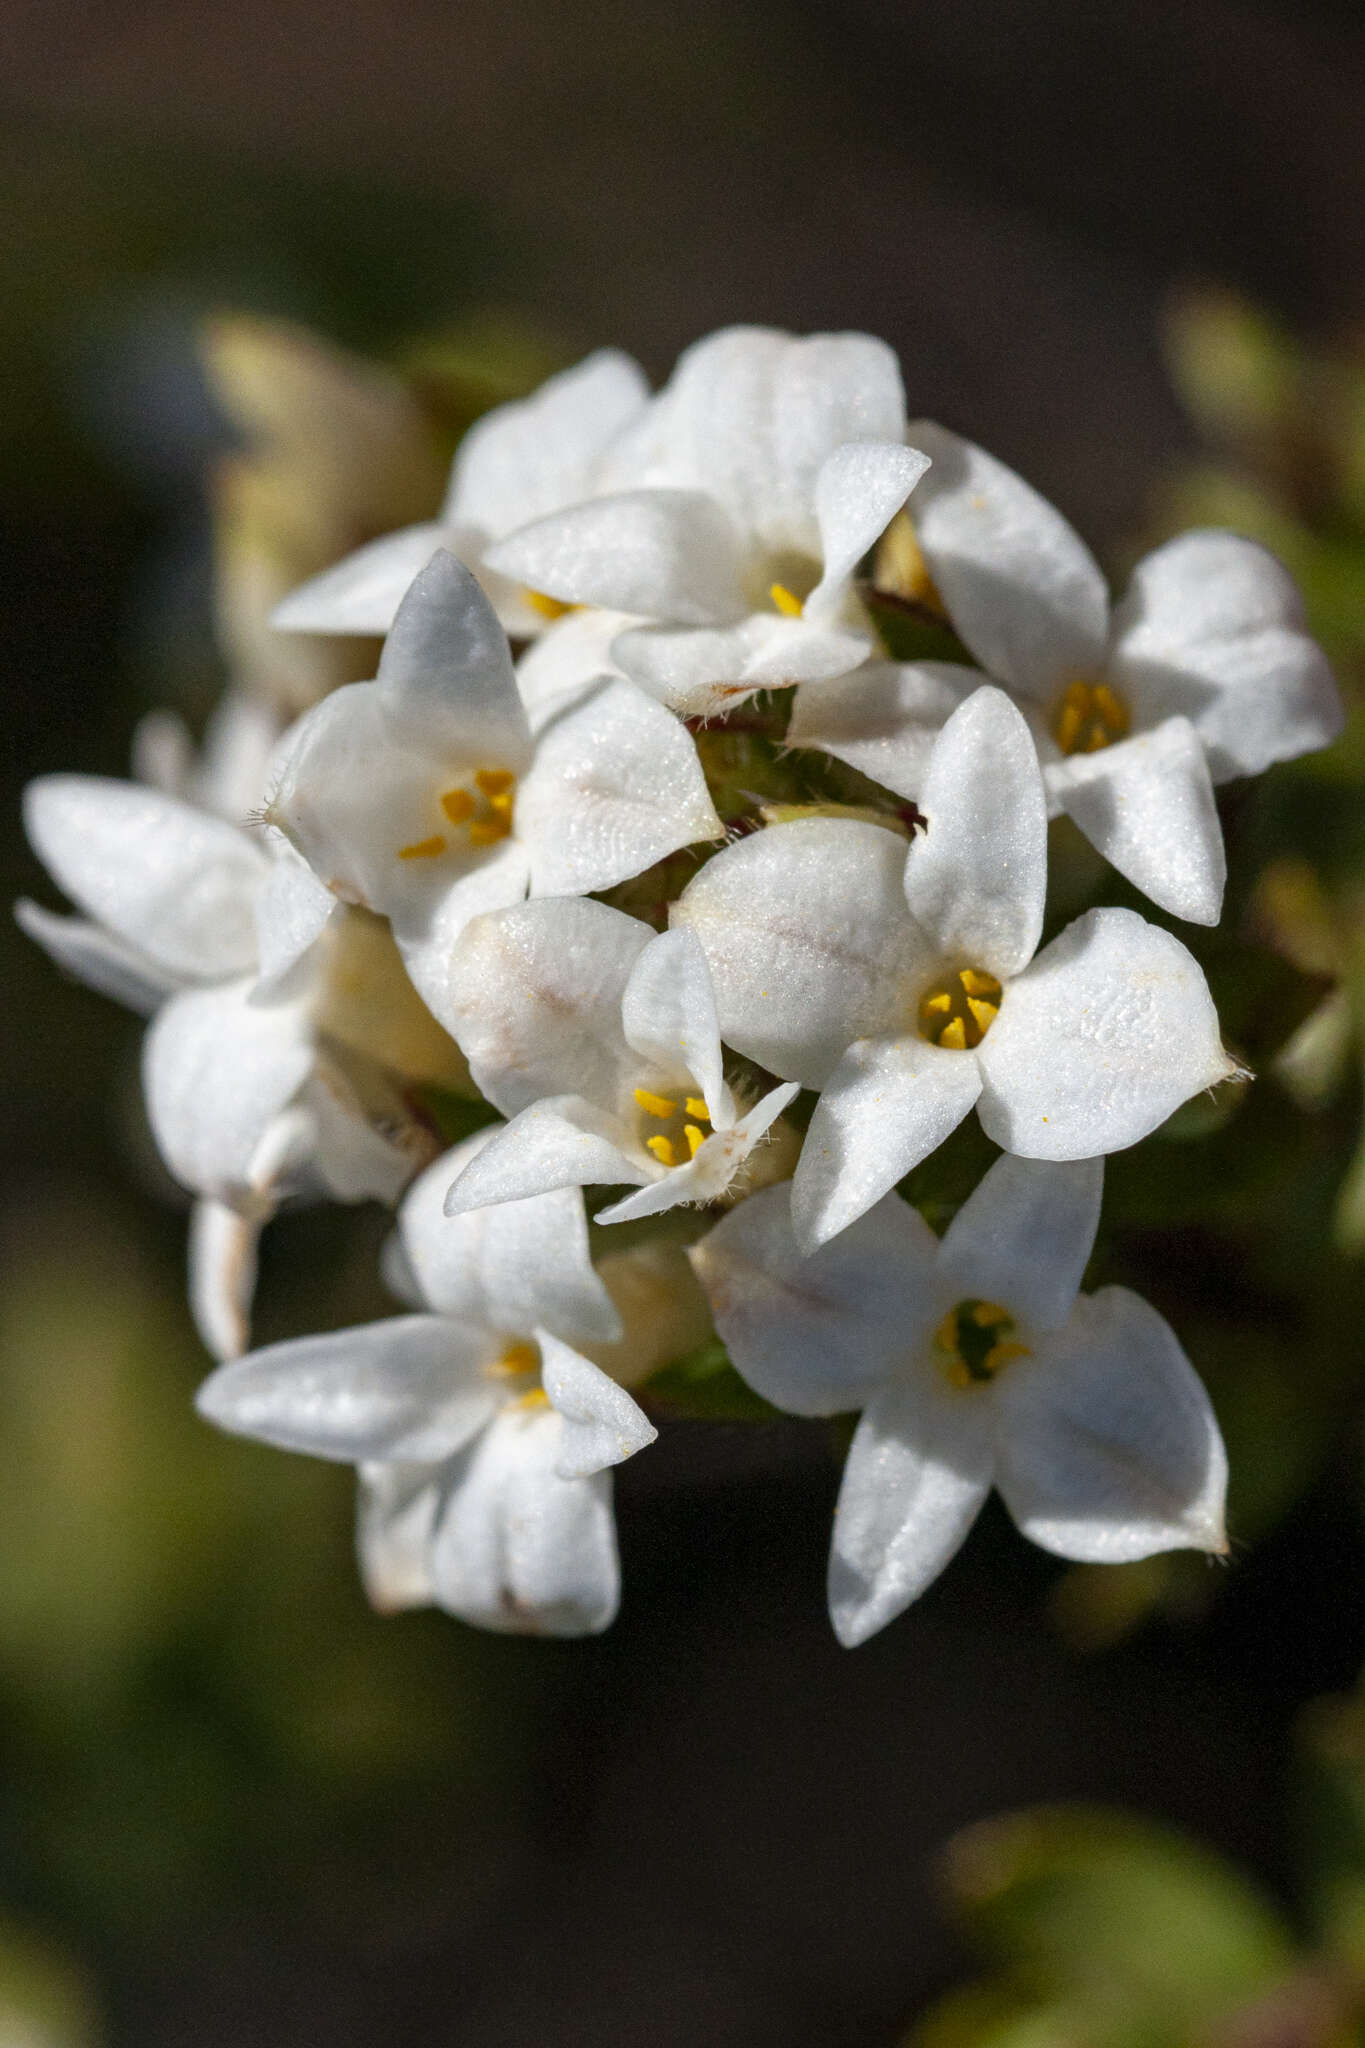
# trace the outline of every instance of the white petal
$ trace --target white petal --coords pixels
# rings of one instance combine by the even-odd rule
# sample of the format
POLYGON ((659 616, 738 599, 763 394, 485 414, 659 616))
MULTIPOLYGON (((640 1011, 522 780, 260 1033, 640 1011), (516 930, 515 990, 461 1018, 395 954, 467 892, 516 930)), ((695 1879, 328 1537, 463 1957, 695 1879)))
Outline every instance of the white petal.
POLYGON ((259 979, 266 992, 277 988, 321 934, 338 907, 337 900, 283 835, 275 832, 270 869, 255 902, 259 979))
POLYGON ((1060 1162, 1025 1160, 1007 1153, 996 1161, 948 1227, 939 1250, 938 1270, 944 1292, 952 1301, 975 1297, 1004 1306, 1033 1330, 1059 1329, 1071 1312, 1098 1227, 1103 1189, 1103 1160, 1099 1158, 1060 1162))
POLYGON ((740 532, 765 551, 817 553, 816 482, 823 463, 843 443, 859 441, 904 442, 904 400, 896 357, 883 342, 859 333, 823 334, 797 338, 769 329, 739 327, 712 334, 685 351, 643 425, 651 479, 710 491, 725 505, 740 532))
POLYGON ((880 1201, 834 1241, 807 1258, 800 1253, 792 1228, 787 1187, 775 1185, 740 1203, 690 1251, 693 1267, 707 1292, 716 1326, 736 1368, 753 1389, 780 1408, 802 1415, 831 1415, 862 1406, 934 1319, 933 1270, 938 1241, 914 1209, 896 1197, 880 1201))
POLYGON ((410 745, 433 750, 452 760, 520 769, 529 756, 529 729, 518 691, 506 634, 473 574, 451 554, 440 551, 417 577, 401 606, 382 650, 376 686, 397 735, 410 745))
POLYGON ((1111 677, 1147 723, 1176 713, 1189 717, 1204 744, 1216 783, 1328 745, 1343 728, 1343 707, 1328 661, 1305 630, 1302 601, 1293 580, 1274 556, 1253 542, 1229 533, 1201 530, 1178 537, 1140 562, 1115 617, 1111 677))
POLYGON ((435 1599, 427 1560, 441 1494, 438 1478, 441 1466, 375 1463, 359 1469, 356 1536, 358 1559, 367 1598, 379 1613, 392 1613, 430 1604, 435 1599))
POLYGON ((918 802, 928 826, 913 839, 905 871, 905 895, 912 914, 945 952, 1005 980, 1023 969, 1035 952, 1041 932, 1047 879, 1047 804, 1035 746, 1024 718, 1002 691, 988 687, 975 692, 948 720, 931 754, 918 802))
POLYGON ((293 590, 272 612, 269 624, 277 630, 327 634, 381 635, 387 633, 411 584, 437 551, 450 546, 451 534, 442 522, 430 522, 401 529, 372 541, 293 590))
POLYGON ((213 979, 247 971, 255 962, 254 896, 267 871, 265 856, 241 831, 182 802, 141 785, 85 776, 51 775, 30 783, 24 793, 24 820, 29 839, 53 877, 82 910, 176 978, 213 979))
POLYGON ((444 512, 450 524, 472 527, 487 537, 497 537, 591 494, 597 464, 608 446, 641 411, 649 397, 649 385, 637 363, 618 349, 599 349, 574 366, 548 379, 529 398, 498 406, 473 423, 457 450, 444 512))
POLYGON ((847 1227, 935 1149, 970 1111, 982 1089, 981 1070, 971 1052, 946 1050, 911 1033, 903 1036, 861 1039, 849 1046, 828 1080, 811 1120, 793 1181, 792 1211, 797 1240, 808 1253, 847 1227))
POLYGON ((709 1135, 690 1160, 664 1173, 660 1179, 598 1211, 595 1222, 610 1224, 661 1212, 685 1203, 704 1204, 719 1200, 739 1177, 749 1156, 800 1089, 793 1082, 771 1090, 738 1121, 709 1135))
POLYGON ((820 535, 824 574, 807 601, 806 610, 813 619, 837 605, 854 570, 888 525, 929 466, 929 457, 900 442, 859 441, 845 443, 824 459, 815 479, 815 507, 820 535))
POLYGON ((196 749, 187 724, 178 712, 162 709, 145 713, 135 724, 131 752, 132 778, 167 795, 188 799, 194 777, 196 749))
POLYGON ((742 617, 746 609, 737 579, 738 539, 723 509, 704 490, 658 490, 631 491, 588 501, 525 526, 489 550, 486 559, 497 572, 563 602, 597 605, 613 610, 690 625, 726 623, 742 617))
POLYGON ((622 1032, 621 1003, 633 966, 654 935, 649 926, 605 905, 579 898, 536 900, 482 917, 467 926, 451 959, 454 1015, 450 1025, 481 1092, 509 1117, 543 1097, 574 1092, 613 1108, 628 1089, 628 1076, 636 1064, 622 1032))
POLYGON ((268 1346, 219 1369, 201 1386, 196 1403, 200 1413, 223 1428, 284 1448, 341 1461, 441 1459, 460 1449, 494 1412, 499 1399, 485 1370, 497 1353, 487 1332, 464 1329, 443 1317, 412 1315, 268 1346))
POLYGON ((169 1169, 184 1185, 202 1193, 225 1195, 248 1184, 253 1157, 268 1125, 301 1086, 312 1067, 313 1051, 306 1020, 296 1006, 264 1007, 250 1003, 251 983, 239 982, 171 997, 148 1029, 143 1051, 143 1079, 151 1129, 169 1169))
POLYGON ((903 1370, 867 1405, 850 1448, 837 1503, 829 1566, 829 1607, 835 1634, 846 1647, 856 1647, 896 1617, 933 1582, 962 1544, 988 1492, 992 1475, 989 1403, 950 1387, 927 1365, 915 1364, 903 1370))
POLYGON ((408 1265, 427 1305, 459 1322, 474 1322, 508 1336, 526 1335, 539 1324, 572 1341, 614 1341, 621 1336, 621 1321, 590 1261, 584 1201, 576 1186, 451 1217, 443 1210, 446 1193, 467 1164, 483 1150, 492 1134, 480 1132, 433 1163, 409 1188, 398 1213, 398 1236, 408 1265))
POLYGON ((56 915, 25 898, 15 903, 15 919, 22 930, 39 945, 60 968, 88 986, 147 1017, 178 987, 177 979, 117 936, 84 919, 56 915))
MULTIPOLYGON (((423 921, 395 922, 394 934, 408 976, 424 1003, 446 1031, 455 1036, 460 977, 455 950, 466 929, 478 917, 522 904, 529 885, 530 857, 521 841, 512 838, 494 846, 471 866, 458 873, 426 906, 423 921)), ((414 914, 418 904, 411 898, 403 910, 414 914)))
POLYGON ((1070 1322, 1031 1357, 1012 1361, 995 1384, 998 1425, 997 1483, 1021 1532, 1045 1548, 1078 1561, 1119 1563, 1184 1546, 1223 1554, 1227 1548, 1223 1517, 1227 1470, 1224 1449, 1207 1395, 1169 1326, 1150 1305, 1124 1288, 1108 1287, 1078 1301, 1070 1322))
POLYGON ((527 1409, 515 1406, 502 1411, 453 1467, 429 1557, 438 1604, 471 1623, 503 1632, 571 1636, 598 1632, 612 1621, 619 1601, 619 1567, 608 1471, 579 1479, 562 1479, 556 1471, 565 1425, 553 1408, 527 1409))
POLYGON ((1088 1158, 1123 1149, 1148 1134, 1189 1097, 1237 1071, 1221 1046, 1216 1013, 1201 969, 1179 940, 1128 910, 1107 908, 1089 912, 1069 925, 1006 990, 1000 1011, 976 1053, 986 1082, 977 1109, 986 1134, 1008 1150, 1033 1158, 1088 1158))
POLYGON ((257 1275, 257 1249, 265 1213, 258 1204, 245 1211, 210 1198, 197 1201, 191 1213, 188 1247, 189 1303, 198 1334, 210 1354, 221 1361, 240 1357, 249 1343, 250 1313, 257 1275))
POLYGON ((272 765, 283 731, 283 719, 269 703, 243 689, 230 686, 219 700, 208 720, 198 763, 187 792, 196 804, 241 827, 258 815, 268 796, 272 765))
POLYGON ((1154 902, 1173 914, 1204 925, 1215 925, 1220 917, 1226 870, 1222 833, 1203 745, 1187 718, 1174 715, 1152 729, 1094 753, 1077 754, 1049 766, 1046 775, 1049 791, 1100 853, 1154 902))
POLYGON ((671 1080, 696 1082, 707 1105, 710 1122, 718 1129, 731 1125, 735 1115, 733 1098, 723 1078, 720 1035, 710 973, 699 941, 691 930, 682 927, 654 937, 635 960, 622 1000, 622 1024, 628 1045, 671 1080))
POLYGON ((823 682, 844 675, 865 660, 872 647, 872 633, 847 624, 785 617, 773 612, 753 613, 733 627, 678 630, 662 627, 633 628, 619 634, 612 644, 613 655, 635 681, 681 716, 720 717, 760 689, 823 682))
POLYGON ((534 764, 522 783, 516 800, 515 827, 530 856, 533 895, 576 894, 605 889, 637 874, 683 846, 722 837, 723 828, 712 803, 692 737, 675 717, 630 682, 604 680, 598 688, 548 722, 539 736, 534 764))
POLYGON ((900 796, 915 802, 923 790, 930 753, 941 728, 967 697, 988 679, 979 671, 950 663, 926 662, 906 665, 874 660, 820 687, 798 690, 786 736, 787 746, 819 749, 848 764, 900 796))
POLYGON ((312 1133, 308 1162, 329 1198, 350 1203, 371 1199, 394 1203, 411 1177, 419 1155, 413 1151, 414 1132, 392 1132, 380 1127, 380 1119, 372 1118, 342 1063, 319 1052, 315 1058, 313 1070, 298 1095, 298 1107, 309 1117, 312 1133))
POLYGON ((823 1085, 848 1045, 855 1039, 899 1031, 912 1021, 929 942, 909 916, 904 897, 905 841, 892 831, 855 821, 815 819, 768 828, 728 847, 706 864, 672 909, 672 922, 696 932, 711 968, 722 1040, 773 1072, 815 1088, 823 1085))
POLYGON ((1071 679, 1095 676, 1102 664, 1108 623, 1108 600, 1103 577, 1092 555, 1062 516, 1016 474, 968 441, 929 421, 914 421, 907 430, 910 441, 930 457, 932 466, 915 491, 909 509, 924 558, 956 629, 981 666, 993 677, 1045 700, 1071 679))
POLYGON ((622 1462, 656 1440, 658 1433, 633 1398, 603 1371, 546 1331, 541 1331, 542 1381, 547 1396, 564 1421, 555 1468, 560 1479, 583 1478, 622 1462))
POLYGON ((557 1189, 596 1183, 643 1183, 655 1174, 622 1149, 630 1143, 630 1134, 618 1120, 580 1097, 564 1095, 537 1101, 493 1134, 485 1148, 465 1167, 445 1197, 447 1215, 456 1216, 487 1205, 522 1200, 557 1189))
POLYGON ((627 622, 626 615, 590 608, 573 610, 541 632, 516 664, 518 685, 533 733, 538 733, 545 722, 606 677, 618 678, 621 674, 612 654, 612 644, 627 622))

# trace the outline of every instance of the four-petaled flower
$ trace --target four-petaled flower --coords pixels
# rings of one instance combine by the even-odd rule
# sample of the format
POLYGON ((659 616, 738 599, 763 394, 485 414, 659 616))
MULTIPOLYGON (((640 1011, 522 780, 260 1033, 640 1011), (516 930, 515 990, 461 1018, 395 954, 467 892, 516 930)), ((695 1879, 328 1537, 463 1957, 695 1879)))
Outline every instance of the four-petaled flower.
POLYGON ((451 967, 458 996, 452 1026, 480 1090, 511 1120, 467 1167, 450 1192, 451 1214, 550 1188, 593 1183, 632 1184, 639 1189, 600 1212, 599 1221, 613 1222, 721 1198, 798 1089, 793 1084, 771 1090, 742 1116, 724 1079, 714 997, 703 949, 688 931, 655 934, 640 921, 592 900, 550 899, 483 916, 466 928, 451 967))
POLYGON ((606 1628, 619 1605, 619 1570, 609 1469, 653 1441, 657 1432, 628 1393, 572 1346, 619 1337, 620 1319, 590 1262, 581 1193, 565 1189, 448 1221, 441 1202, 452 1175, 489 1140, 482 1132, 426 1170, 400 1205, 396 1267, 419 1312, 267 1347, 218 1370, 199 1391, 199 1411, 226 1429, 284 1448, 359 1465, 362 1484, 360 1535, 362 1566, 375 1604, 386 1609, 433 1603, 483 1627, 518 1633, 578 1635, 606 1628))
POLYGON ((865 334, 820 335, 799 339, 768 329, 735 327, 686 350, 667 385, 623 438, 615 462, 631 486, 532 521, 487 551, 487 562, 503 575, 566 603, 601 606, 649 621, 619 634, 613 650, 622 668, 680 713, 719 715, 761 688, 840 676, 866 659, 875 642, 852 590, 852 574, 928 466, 926 457, 905 445, 904 397, 894 354, 865 334))
POLYGON ((1034 733, 1051 811, 1067 813, 1103 856, 1160 907, 1192 922, 1216 925, 1221 911, 1226 862, 1213 785, 1325 746, 1341 731, 1343 708, 1326 656, 1304 628, 1303 605, 1291 577, 1265 548, 1231 533, 1204 529, 1182 535, 1141 560, 1112 619, 1104 577, 1089 551, 1059 513, 1002 463, 935 424, 917 421, 909 433, 933 460, 909 507, 931 594, 981 666, 981 672, 951 663, 873 664, 819 692, 803 692, 787 734, 790 743, 829 751, 904 796, 917 800, 928 745, 952 709, 989 677, 1013 693, 1034 733))
POLYGON ((778 825, 730 846, 704 867, 674 907, 675 924, 698 934, 710 964, 724 1040, 775 1073, 822 1091, 797 1167, 792 1204, 798 1238, 808 1251, 850 1223, 929 1154, 975 1105, 986 1133, 1007 1150, 1035 1158, 1074 1159, 1126 1148, 1151 1131, 1186 1098, 1237 1071, 1220 1044, 1216 1015, 1202 972, 1180 941, 1125 909, 1098 909, 1076 919, 1038 955, 1046 885, 1046 816, 1041 776, 1025 720, 1000 690, 980 688, 950 718, 933 745, 919 789, 927 828, 910 843, 877 825, 825 818, 778 825))
POLYGON ((520 696, 505 634, 474 577, 448 553, 438 553, 412 585, 385 644, 376 681, 338 689, 297 724, 268 812, 331 890, 388 917, 415 984, 437 1018, 449 1027, 456 1001, 450 966, 453 943, 471 917, 533 895, 585 893, 621 882, 686 844, 719 837, 721 830, 690 735, 663 707, 626 680, 607 677, 553 701, 534 722, 520 696))
POLYGON ((889 1195, 813 1257, 801 1256, 781 1187, 759 1193, 722 1220, 691 1254, 736 1367, 753 1388, 779 1407, 808 1416, 862 1409, 838 1496, 829 1571, 829 1608, 838 1639, 849 1647, 864 1641, 918 1597, 956 1553, 994 1483, 1023 1534, 1069 1560, 1118 1563, 1185 1546, 1223 1555, 1226 1457, 1208 1397, 1165 1320, 1140 1297, 1119 1286, 1077 1295, 1100 1215, 1103 1161, 1037 1162, 1006 1156, 997 1161, 940 1240, 901 1198, 889 1195))

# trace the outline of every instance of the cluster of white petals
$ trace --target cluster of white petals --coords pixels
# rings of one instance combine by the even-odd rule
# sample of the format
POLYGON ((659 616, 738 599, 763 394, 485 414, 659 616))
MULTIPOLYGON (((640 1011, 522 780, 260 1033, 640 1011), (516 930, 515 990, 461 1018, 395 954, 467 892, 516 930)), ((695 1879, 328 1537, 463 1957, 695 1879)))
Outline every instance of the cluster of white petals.
POLYGON ((911 1603, 950 1560, 993 1484, 1028 1537, 1065 1558, 1118 1562, 1181 1546, 1224 1552, 1225 1457, 1209 1401, 1165 1320, 1123 1287, 1079 1293, 1099 1222, 1105 1156, 1140 1142, 1190 1098, 1236 1075, 1200 965, 1178 936, 1127 907, 1096 907, 1047 933, 1049 820, 1063 813, 1157 909, 1200 926, 1218 922, 1226 870, 1214 786, 1330 742, 1342 719, 1334 682, 1281 565, 1232 533, 1190 533, 1144 560, 1114 611, 1095 559, 1059 513, 1000 463, 936 424, 908 421, 896 357, 874 338, 733 328, 695 344, 656 396, 628 357, 603 350, 468 432, 437 520, 377 539, 292 593, 275 617, 282 630, 386 635, 374 680, 333 689, 287 729, 229 695, 199 762, 172 720, 143 727, 135 783, 53 775, 29 789, 29 838, 79 916, 20 906, 20 921, 63 967, 150 1017, 143 1062, 149 1120, 167 1166, 196 1199, 190 1286, 204 1339, 222 1362, 200 1393, 201 1412, 231 1431, 358 1468, 362 1573, 377 1607, 435 1604, 484 1627, 573 1635, 605 1627, 620 1600, 610 1469, 651 1443, 649 1377, 695 1345, 700 1286, 734 1369, 768 1402, 803 1416, 858 1412, 830 1558, 830 1613, 841 1642, 859 1643, 911 1603), (407 1312, 363 1327, 247 1350, 257 1232, 282 1201, 301 1197, 399 1204, 383 1276, 407 1312), (894 1189, 973 1114, 1000 1155, 940 1239, 894 1189), (898 601, 964 658, 893 662, 879 635, 873 555, 902 564, 898 601), (424 1089, 462 1103, 476 1134, 443 1153, 424 1089), (589 1226, 583 1189, 606 1189, 589 1226))

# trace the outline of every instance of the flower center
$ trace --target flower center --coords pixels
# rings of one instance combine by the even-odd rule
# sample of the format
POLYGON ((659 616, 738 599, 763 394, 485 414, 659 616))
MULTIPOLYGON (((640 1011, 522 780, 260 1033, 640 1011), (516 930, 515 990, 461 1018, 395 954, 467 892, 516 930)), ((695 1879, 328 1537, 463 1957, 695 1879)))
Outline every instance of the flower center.
MULTIPOLYGON (((476 849, 488 848, 511 835, 516 779, 511 770, 480 768, 472 776, 473 788, 458 783, 439 795, 439 808, 449 826, 466 834, 470 845, 476 849)), ((449 836, 442 831, 398 848, 398 858, 407 861, 437 858, 447 850, 449 836)))
POLYGON ((507 1383, 507 1393, 517 1408, 531 1410, 547 1405, 549 1399, 539 1381, 541 1362, 539 1346, 531 1340, 518 1339, 508 1344, 496 1360, 484 1368, 486 1376, 507 1383))
POLYGON ((1077 678, 1067 686, 1054 717, 1053 734, 1064 756, 1098 751, 1125 737, 1130 730, 1131 718, 1128 707, 1120 695, 1107 683, 1077 678))
POLYGON ((1004 1307, 986 1300, 968 1298, 953 1307, 934 1332, 933 1344, 937 1359, 952 1386, 962 1388, 989 1383, 1010 1360, 1029 1355, 1029 1347, 1014 1340, 1015 1321, 1004 1307))
POLYGON ((951 1050, 965 1050, 977 1047, 997 1015, 1002 996, 1002 985, 995 976, 967 966, 930 987, 921 998, 918 1013, 918 1031, 925 1040, 951 1050))
POLYGON ((523 587, 521 594, 529 607, 548 622, 553 622, 573 611, 581 608, 573 604, 562 601, 529 587, 523 587))
POLYGON ((664 1168, 673 1168, 682 1160, 693 1158, 712 1129, 705 1099, 699 1096, 674 1097, 662 1095, 638 1086, 632 1093, 640 1113, 640 1134, 645 1148, 664 1168))

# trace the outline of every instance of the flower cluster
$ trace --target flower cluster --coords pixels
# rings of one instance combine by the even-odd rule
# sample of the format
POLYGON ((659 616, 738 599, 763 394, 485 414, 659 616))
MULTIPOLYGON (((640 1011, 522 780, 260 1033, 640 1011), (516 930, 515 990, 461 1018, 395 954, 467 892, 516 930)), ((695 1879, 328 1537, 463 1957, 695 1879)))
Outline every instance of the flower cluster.
POLYGON ((81 915, 20 906, 22 923, 61 965, 151 1016, 143 1067, 150 1123, 170 1170, 195 1195, 190 1294, 217 1367, 199 1407, 226 1429, 359 1468, 361 1568, 379 1607, 433 1603, 490 1628, 574 1634, 606 1626, 620 1597, 610 1469, 653 1442, 649 1380, 713 1329, 751 1390, 799 1416, 857 1412, 830 1560, 830 1613, 841 1641, 858 1643, 908 1605, 949 1561, 993 1483, 1027 1536, 1064 1558, 1117 1562, 1180 1546, 1223 1552, 1224 1451, 1207 1397, 1165 1320, 1123 1287, 1080 1293, 1100 1217, 1104 1157, 1142 1140, 1190 1098, 1236 1076, 1201 968, 1180 937, 1128 907, 1100 907, 1048 929, 1049 819, 1064 813, 1138 894, 1178 921, 1217 923, 1225 878, 1215 784, 1330 742, 1342 717, 1333 679, 1278 562, 1232 533, 1194 532, 1149 556, 1114 609, 1094 559, 1060 514, 1000 463, 937 424, 908 421, 896 358, 874 338, 732 329, 697 343, 655 396, 630 360, 607 350, 481 420, 463 440, 439 520, 375 540, 290 594, 275 623, 314 636, 385 635, 374 679, 334 686, 292 723, 229 694, 197 763, 144 744, 140 783, 50 776, 28 792, 30 839, 81 915), (256 1233, 283 1200, 397 1200, 384 1276, 406 1312, 363 1327, 247 1350, 256 1233), (999 1155, 940 1238, 896 1189, 973 1112, 999 1155), (934 658, 891 660, 878 625, 888 607, 923 631, 934 658), (460 1143, 429 1106, 463 1099, 460 1143), (589 1224, 584 1188, 608 1190, 589 1224))

